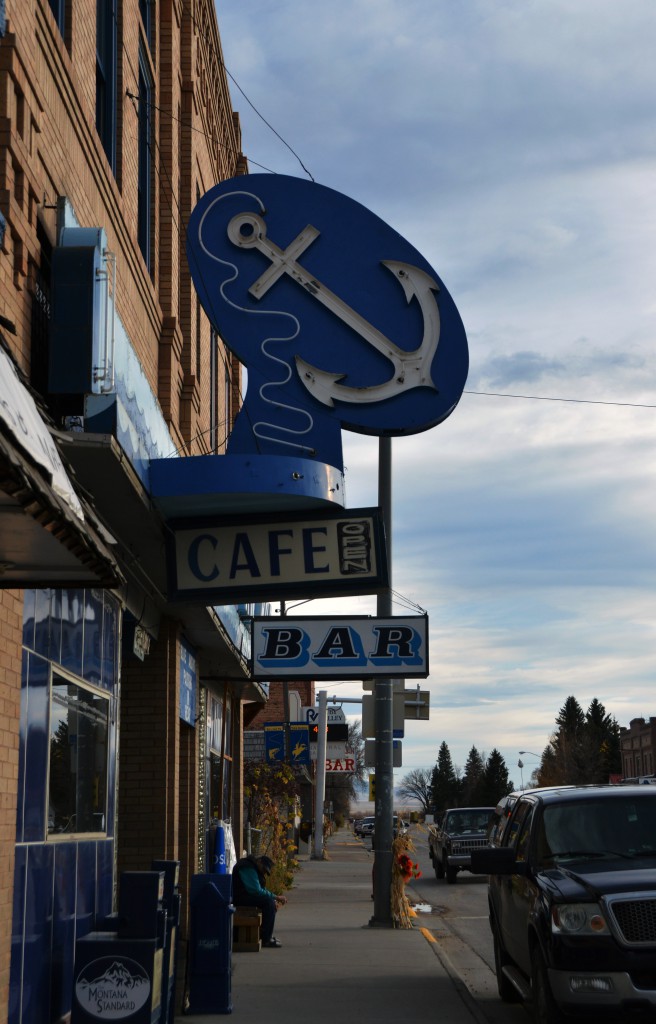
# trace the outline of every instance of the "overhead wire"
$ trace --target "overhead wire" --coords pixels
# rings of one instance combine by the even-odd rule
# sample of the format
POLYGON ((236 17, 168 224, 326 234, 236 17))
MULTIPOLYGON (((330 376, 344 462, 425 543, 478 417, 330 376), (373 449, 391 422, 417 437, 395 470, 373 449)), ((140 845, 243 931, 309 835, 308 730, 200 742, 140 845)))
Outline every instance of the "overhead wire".
POLYGON ((254 105, 226 66, 224 62, 221 63, 226 73, 249 105, 255 113, 263 122, 286 147, 297 160, 304 171, 312 182, 316 180, 296 152, 268 121, 254 105))
POLYGON ((503 393, 470 390, 464 389, 463 394, 493 397, 527 400, 583 404, 652 409, 656 408, 655 404, 609 401, 605 400, 599 400, 530 395, 503 393))
MULTIPOLYGON (((286 140, 271 124, 254 104, 226 65, 222 53, 219 58, 222 67, 239 92, 254 112, 260 119, 289 151, 295 158, 309 179, 314 183, 315 179, 298 154, 294 149, 286 140)), ((183 8, 196 28, 198 35, 205 39, 209 43, 191 9, 187 4, 183 2, 183 8)), ((247 157, 248 160, 258 166, 262 167, 264 165, 258 164, 247 157)))

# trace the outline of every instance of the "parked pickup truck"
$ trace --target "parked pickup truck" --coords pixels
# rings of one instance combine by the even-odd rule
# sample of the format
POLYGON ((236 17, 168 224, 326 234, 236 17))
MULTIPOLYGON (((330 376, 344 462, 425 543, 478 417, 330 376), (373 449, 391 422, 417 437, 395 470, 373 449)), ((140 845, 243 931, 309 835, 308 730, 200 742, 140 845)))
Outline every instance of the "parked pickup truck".
POLYGON ((656 788, 644 785, 624 786, 617 785, 535 790, 519 795, 498 846, 472 854, 473 870, 489 874, 489 913, 499 994, 504 1001, 524 1000, 531 1004, 536 1024, 563 1024, 573 1017, 618 1022, 629 1012, 641 1020, 656 1020, 656 788))
POLYGON ((443 812, 433 826, 429 826, 429 851, 437 880, 446 878, 447 883, 453 884, 460 869, 471 870, 471 850, 488 847, 487 832, 488 823, 494 811, 494 807, 467 807, 448 809, 443 812))

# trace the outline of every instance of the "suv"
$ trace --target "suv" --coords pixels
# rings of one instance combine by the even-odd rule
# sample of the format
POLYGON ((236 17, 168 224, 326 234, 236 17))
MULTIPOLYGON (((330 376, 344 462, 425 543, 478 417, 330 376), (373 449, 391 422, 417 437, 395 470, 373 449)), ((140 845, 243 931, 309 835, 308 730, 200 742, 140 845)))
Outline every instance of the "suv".
POLYGON ((522 998, 532 1003, 538 1024, 560 1024, 570 1018, 566 1015, 588 1013, 616 1021, 624 1011, 642 1011, 651 1021, 656 1011, 656 790, 651 786, 588 786, 528 791, 518 798, 498 847, 472 852, 472 869, 490 875, 488 895, 498 989, 502 1000, 512 1002, 522 998))
POLYGON ((553 788, 562 789, 571 787, 532 787, 528 790, 514 791, 501 798, 489 822, 487 835, 488 841, 491 846, 497 846, 501 845, 503 834, 517 799, 526 792, 534 792, 539 789, 543 791, 553 788))

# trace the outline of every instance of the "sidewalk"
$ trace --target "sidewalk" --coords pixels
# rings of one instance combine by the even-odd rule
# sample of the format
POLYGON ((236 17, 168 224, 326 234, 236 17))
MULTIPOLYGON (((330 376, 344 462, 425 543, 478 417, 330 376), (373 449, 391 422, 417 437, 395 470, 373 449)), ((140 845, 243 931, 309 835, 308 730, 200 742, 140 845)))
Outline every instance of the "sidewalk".
MULTIPOLYGON (((349 1020, 389 1024, 412 1020, 412 1024, 435 1024, 436 1018, 448 1024, 471 1024, 482 1019, 461 984, 448 975, 436 953, 436 949, 423 932, 420 915, 413 930, 368 927, 374 907, 371 898, 372 853, 345 828, 326 841, 327 860, 305 860, 297 873, 285 907, 278 911, 275 933, 283 948, 263 949, 256 953, 232 953, 232 1015, 252 1024, 285 1024, 306 1018, 314 1024, 333 1024, 349 1020)), ((226 1014, 176 1016, 176 1024, 217 1024, 226 1014)))

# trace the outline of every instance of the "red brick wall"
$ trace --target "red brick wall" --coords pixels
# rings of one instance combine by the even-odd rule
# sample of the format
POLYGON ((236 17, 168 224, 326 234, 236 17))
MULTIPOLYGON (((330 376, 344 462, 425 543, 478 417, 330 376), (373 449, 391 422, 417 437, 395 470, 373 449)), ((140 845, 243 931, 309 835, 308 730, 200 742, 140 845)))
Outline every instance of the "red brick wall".
POLYGON ((150 653, 143 662, 133 657, 124 660, 122 668, 119 740, 120 744, 118 818, 117 824, 119 873, 125 870, 149 870, 152 859, 178 859, 179 727, 179 693, 178 674, 179 650, 176 625, 163 620, 157 641, 151 644, 150 653))
POLYGON ((656 717, 652 717, 647 721, 642 718, 631 719, 628 729, 624 726, 620 730, 622 751, 623 771, 624 777, 653 774, 656 770, 656 717))
MULTIPOLYGON (((198 196, 218 181, 244 171, 239 122, 231 107, 213 0, 197 0, 193 7, 178 0, 160 0, 152 48, 143 45, 154 81, 152 115, 156 136, 152 151, 152 265, 149 273, 137 243, 137 122, 136 95, 141 32, 138 0, 122 0, 118 37, 117 166, 113 174, 95 128, 95 46, 96 0, 71 0, 67 5, 67 39, 61 39, 47 0, 7 0, 7 33, 0 48, 0 206, 7 220, 4 251, 0 258, 0 312, 16 325, 17 333, 9 338, 21 367, 29 372, 31 307, 35 273, 42 260, 36 229, 39 222, 51 244, 56 244, 56 201, 67 196, 81 226, 102 226, 117 261, 116 307, 167 419, 176 445, 191 455, 210 451, 210 325, 197 303, 185 257, 185 225, 198 196)), ((223 443, 242 388, 240 365, 221 348, 218 400, 219 440, 223 443), (231 410, 224 407, 223 359, 230 369, 231 410)))
MULTIPOLYGON (((258 713, 249 722, 247 728, 251 730, 262 730, 264 722, 277 722, 285 720, 285 708, 284 685, 282 681, 274 681, 269 684, 269 700, 258 713)), ((295 681, 287 683, 290 693, 297 692, 301 699, 301 707, 313 707, 315 702, 315 682, 295 681)))

